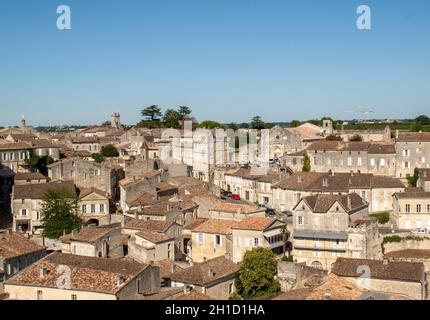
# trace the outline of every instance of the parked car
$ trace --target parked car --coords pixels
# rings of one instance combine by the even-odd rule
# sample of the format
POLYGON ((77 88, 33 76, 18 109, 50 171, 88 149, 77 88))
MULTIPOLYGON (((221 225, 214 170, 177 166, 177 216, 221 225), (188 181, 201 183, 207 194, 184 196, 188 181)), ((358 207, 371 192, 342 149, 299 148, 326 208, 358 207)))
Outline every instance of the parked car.
POLYGON ((233 200, 241 200, 240 196, 237 194, 232 194, 230 198, 233 200))
POLYGON ((428 234, 429 232, 427 229, 423 228, 419 228, 417 229, 412 231, 413 233, 420 234, 428 234))
POLYGON ((232 192, 224 190, 220 190, 222 191, 220 192, 222 196, 229 197, 231 197, 232 193, 232 192))

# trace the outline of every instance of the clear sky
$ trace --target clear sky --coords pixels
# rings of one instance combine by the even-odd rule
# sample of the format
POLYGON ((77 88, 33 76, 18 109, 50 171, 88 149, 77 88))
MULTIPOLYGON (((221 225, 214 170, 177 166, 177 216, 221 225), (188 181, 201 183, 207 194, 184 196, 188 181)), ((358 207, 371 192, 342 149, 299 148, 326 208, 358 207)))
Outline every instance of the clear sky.
POLYGON ((140 109, 151 104, 159 104, 163 109, 188 104, 199 121, 209 119, 224 122, 244 122, 258 114, 266 121, 304 120, 328 115, 337 118, 350 118, 357 115, 346 114, 345 110, 364 108, 375 110, 371 117, 386 118, 401 118, 430 113, 430 0, 179 0, 9 0, 0 2, 0 126, 17 125, 23 113, 31 125, 72 124, 95 124, 109 119, 112 112, 120 111, 124 123, 133 124, 140 120, 140 109), (72 31, 59 31, 56 27, 57 7, 62 4, 70 5, 72 13, 72 31), (372 31, 361 31, 356 28, 357 8, 361 4, 368 4, 372 10, 372 31))

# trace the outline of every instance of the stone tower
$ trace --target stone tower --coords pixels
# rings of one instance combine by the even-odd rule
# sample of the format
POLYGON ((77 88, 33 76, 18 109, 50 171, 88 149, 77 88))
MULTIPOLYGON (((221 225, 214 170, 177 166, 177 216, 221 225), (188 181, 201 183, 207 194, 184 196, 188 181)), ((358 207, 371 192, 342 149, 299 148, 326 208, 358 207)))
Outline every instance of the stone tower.
POLYGON ((26 121, 24 115, 22 115, 21 124, 21 128, 24 128, 22 129, 26 128, 26 121))
POLYGON ((324 136, 328 136, 333 134, 333 124, 331 120, 327 119, 325 120, 323 120, 323 132, 324 136))
POLYGON ((112 115, 111 126, 116 129, 120 129, 120 113, 116 112, 112 115))

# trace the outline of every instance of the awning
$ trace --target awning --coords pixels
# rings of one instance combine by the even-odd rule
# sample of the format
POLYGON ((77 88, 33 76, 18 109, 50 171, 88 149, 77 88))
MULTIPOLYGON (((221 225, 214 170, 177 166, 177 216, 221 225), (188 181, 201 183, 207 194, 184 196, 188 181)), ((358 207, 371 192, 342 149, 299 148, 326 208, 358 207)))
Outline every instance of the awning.
POLYGON ((295 231, 293 235, 294 238, 303 238, 322 239, 343 240, 347 240, 349 235, 345 232, 330 232, 310 231, 295 231))

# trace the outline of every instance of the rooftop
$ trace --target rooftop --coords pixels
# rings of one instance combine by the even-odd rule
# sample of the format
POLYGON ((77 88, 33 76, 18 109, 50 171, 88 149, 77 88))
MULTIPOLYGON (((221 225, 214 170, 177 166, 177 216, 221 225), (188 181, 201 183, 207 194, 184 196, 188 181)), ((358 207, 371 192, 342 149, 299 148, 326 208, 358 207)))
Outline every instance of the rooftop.
POLYGON ((332 268, 332 273, 333 273, 339 276, 359 278, 362 274, 357 272, 358 267, 364 265, 369 266, 371 274, 374 279, 403 281, 410 282, 420 282, 424 277, 424 267, 423 263, 411 262, 392 262, 392 261, 385 263, 379 260, 360 259, 338 258, 332 268))
POLYGON ((26 238, 22 235, 18 233, 14 232, 8 233, 10 232, 0 233, 0 259, 8 259, 28 254, 34 252, 45 250, 45 248, 38 245, 32 241, 26 238))
POLYGON ((36 184, 14 185, 13 198, 16 199, 43 199, 48 191, 56 190, 54 191, 62 190, 73 193, 76 193, 76 190, 73 181, 68 181, 64 182, 56 182, 36 184))
POLYGON ((8 280, 6 283, 23 286, 35 286, 57 288, 57 283, 62 276, 62 272, 57 272, 59 266, 65 266, 69 267, 71 272, 70 285, 70 290, 88 291, 92 291, 111 294, 117 293, 120 289, 148 267, 148 265, 135 262, 128 259, 108 259, 82 256, 59 253, 53 253, 20 272, 8 280), (42 277, 40 271, 42 267, 46 268, 47 274, 42 277), (120 285, 117 280, 118 276, 122 276, 125 281, 120 285))
POLYGON ((191 284, 195 285, 204 286, 220 280, 224 278, 229 278, 234 277, 239 270, 239 265, 236 264, 222 256, 202 263, 197 263, 193 266, 189 268, 176 272, 171 275, 171 280, 177 282, 187 284, 191 284))
POLYGON ((207 233, 219 234, 223 234, 226 235, 231 233, 232 231, 232 227, 236 225, 237 222, 232 220, 222 219, 208 219, 208 220, 204 222, 192 230, 192 232, 207 233))

